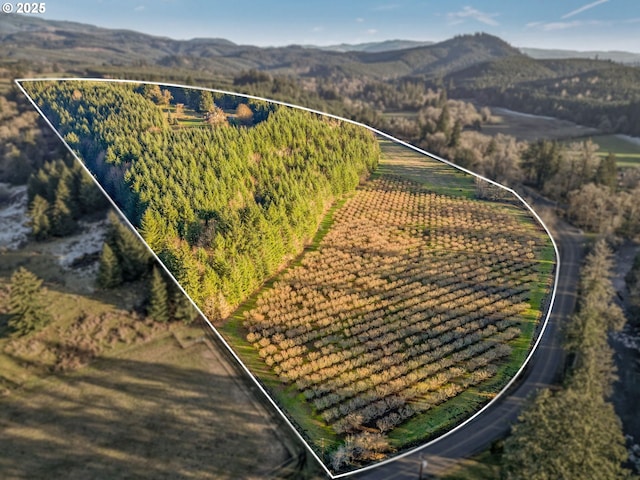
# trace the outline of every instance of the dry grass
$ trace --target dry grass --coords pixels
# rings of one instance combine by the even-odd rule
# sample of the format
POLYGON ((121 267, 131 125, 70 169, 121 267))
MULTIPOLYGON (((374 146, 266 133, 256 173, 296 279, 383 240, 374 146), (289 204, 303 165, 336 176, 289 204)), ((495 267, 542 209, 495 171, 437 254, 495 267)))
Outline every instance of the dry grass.
POLYGON ((598 129, 581 126, 569 121, 541 116, 533 116, 523 115, 511 112, 504 109, 494 107, 491 112, 497 121, 492 124, 482 126, 482 133, 493 136, 499 133, 516 137, 519 140, 534 141, 538 139, 561 139, 584 136, 585 135, 595 135, 599 133, 598 129))
MULTIPOLYGON (((250 398, 224 360, 204 343, 196 342, 184 350, 171 333, 149 343, 133 348, 115 358, 100 358, 89 366, 69 375, 52 377, 26 390, 14 393, 1 400, 0 470, 5 478, 64 478, 68 479, 147 478, 260 478, 287 459, 287 450, 275 433, 270 419, 250 398)), ((199 329, 191 329, 187 336, 203 335, 199 329)))
MULTIPOLYGON (((280 468, 291 455, 284 442, 291 443, 290 433, 278 434, 280 427, 246 389, 244 382, 211 344, 202 342, 205 333, 200 329, 154 323, 131 310, 142 302, 146 287, 141 283, 129 284, 119 289, 89 293, 92 278, 76 281, 73 270, 63 270, 42 244, 30 243, 20 250, 0 252, 0 321, 6 321, 7 286, 11 272, 23 265, 45 280, 44 301, 54 320, 43 330, 18 339, 0 334, 0 435, 0 478, 29 478, 107 479, 116 478, 263 478, 267 472, 280 468)), ((292 443, 292 452, 300 447, 292 443)))

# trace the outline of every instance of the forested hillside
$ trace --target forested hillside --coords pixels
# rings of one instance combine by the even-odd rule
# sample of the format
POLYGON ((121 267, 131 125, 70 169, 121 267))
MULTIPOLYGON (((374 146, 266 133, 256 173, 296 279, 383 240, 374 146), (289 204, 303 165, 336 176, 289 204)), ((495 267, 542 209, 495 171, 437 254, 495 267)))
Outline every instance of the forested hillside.
MULTIPOLYGON (((132 31, 112 30, 68 22, 49 22, 36 18, 14 16, 0 19, 0 37, 6 58, 0 60, 0 66, 39 72, 71 70, 82 76, 108 76, 165 81, 179 77, 179 83, 192 85, 196 82, 184 80, 199 75, 208 78, 218 78, 214 88, 222 88, 221 83, 251 69, 302 81, 311 80, 332 86, 318 91, 327 100, 336 100, 336 94, 351 96, 352 92, 338 88, 341 82, 351 85, 380 83, 398 91, 408 82, 421 85, 423 89, 446 87, 451 98, 472 99, 481 104, 501 106, 520 111, 563 118, 611 132, 640 135, 639 101, 640 67, 594 58, 562 58, 540 59, 527 56, 498 37, 483 33, 461 35, 439 43, 378 51, 335 51, 295 45, 264 48, 248 45, 241 45, 219 38, 180 41, 165 37, 156 37, 132 31), (162 78, 156 75, 163 69, 162 78)), ((293 102, 297 99, 290 96, 286 99, 293 102)), ((332 108, 333 113, 342 113, 332 108)))
POLYGON ((525 56, 504 58, 472 66, 467 69, 452 73, 445 78, 445 83, 453 87, 449 93, 453 96, 465 98, 472 97, 485 104, 504 106, 514 110, 543 115, 549 115, 570 120, 580 124, 596 127, 604 131, 640 135, 640 68, 627 66, 611 62, 585 59, 535 60, 525 56))
MULTIPOLYGON (((160 256, 190 295, 212 318, 223 317, 288 259, 297 254, 316 230, 321 217, 334 199, 352 189, 375 167, 379 154, 377 142, 371 133, 361 128, 294 109, 273 106, 266 109, 263 102, 248 101, 253 124, 231 126, 227 120, 216 124, 204 123, 190 127, 172 124, 168 119, 170 91, 159 97, 138 85, 83 82, 26 82, 25 86, 70 145, 76 150, 133 222, 140 227, 147 242, 160 256)), ((221 109, 206 99, 206 94, 193 90, 185 92, 185 97, 198 97, 198 108, 209 109, 208 118, 221 109)), ((214 99, 218 105, 239 104, 233 98, 219 96, 214 99)))

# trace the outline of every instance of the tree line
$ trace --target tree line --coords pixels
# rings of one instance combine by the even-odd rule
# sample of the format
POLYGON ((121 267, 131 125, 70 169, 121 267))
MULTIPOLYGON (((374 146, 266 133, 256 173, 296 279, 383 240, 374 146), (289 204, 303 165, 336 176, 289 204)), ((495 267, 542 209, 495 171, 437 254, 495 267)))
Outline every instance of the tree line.
POLYGON ((173 281, 169 279, 150 253, 147 247, 130 228, 119 217, 114 211, 110 211, 108 215, 109 224, 100 256, 97 283, 101 288, 114 288, 130 282, 143 281, 145 285, 145 307, 147 315, 159 322, 174 320, 190 323, 195 317, 196 313, 188 298, 182 292, 173 281))
POLYGON ((135 85, 62 82, 58 84, 30 83, 28 88, 62 133, 68 138, 128 217, 141 231, 144 237, 193 298, 213 317, 226 315, 287 259, 298 252, 315 231, 322 215, 333 199, 354 188, 376 165, 379 154, 377 141, 368 130, 295 109, 281 107, 260 111, 253 103, 248 106, 258 114, 267 110, 267 118, 251 126, 172 129, 154 102, 137 92, 135 85))
POLYGON ((608 343, 608 333, 622 329, 624 322, 623 313, 614 301, 615 291, 610 279, 612 266, 611 253, 604 240, 599 240, 587 258, 581 274, 579 308, 568 324, 565 335, 565 346, 571 364, 563 386, 558 390, 545 389, 538 393, 531 403, 522 413, 510 436, 505 441, 502 459, 504 479, 588 478, 593 479, 631 478, 631 473, 622 466, 627 457, 622 425, 609 399, 612 393, 612 384, 616 378, 612 350, 608 343))
POLYGON ((55 157, 66 158, 67 152, 56 137, 46 125, 22 93, 18 91, 16 87, 12 86, 0 96, 0 148, 0 182, 7 182, 18 185, 25 183, 33 172, 41 168, 47 158, 55 157))
MULTIPOLYGON (((566 142, 542 139, 532 142, 518 141, 513 137, 501 134, 491 137, 482 133, 483 125, 494 121, 487 106, 479 109, 469 102, 449 98, 448 92, 461 96, 453 77, 426 82, 420 78, 403 78, 390 83, 366 78, 356 78, 346 75, 334 75, 327 78, 306 79, 300 80, 301 85, 319 95, 331 90, 332 103, 341 98, 344 107, 353 111, 367 112, 363 119, 370 125, 452 161, 458 165, 507 185, 514 186, 525 183, 568 208, 567 219, 586 230, 632 238, 640 232, 640 209, 634 199, 640 195, 640 168, 619 169, 614 153, 603 157, 597 154, 597 145, 588 139, 566 142)), ((593 96, 603 103, 609 95, 618 95, 631 85, 628 68, 619 70, 625 74, 618 78, 611 74, 615 67, 601 62, 594 62, 601 70, 589 76, 582 75, 584 65, 575 65, 575 80, 558 83, 578 95, 585 86, 593 87, 593 96)), ((617 120, 587 121, 573 110, 563 111, 562 118, 595 126, 607 131, 626 131, 608 123, 622 122, 626 125, 631 117, 626 110, 618 115, 610 112, 604 116, 617 120)), ((512 58, 490 64, 492 69, 502 69, 498 75, 509 77, 514 69, 512 62, 523 60, 512 58)), ((633 104, 623 98, 608 99, 607 108, 633 109, 633 104)), ((239 78, 271 78, 268 74, 256 73, 239 78)), ((595 101, 592 97, 575 100, 577 105, 595 101)), ((522 104, 507 104, 509 108, 528 111, 522 104)), ((528 98, 526 105, 540 105, 542 101, 528 98)), ((558 114, 544 110, 536 113, 558 114)), ((474 97, 469 92, 464 98, 474 97)), ((263 79, 261 85, 269 85, 263 79)))
POLYGON ((105 211, 109 203, 90 177, 74 159, 68 160, 57 159, 46 163, 40 169, 29 177, 28 184, 28 196, 30 224, 33 236, 39 240, 44 240, 52 236, 62 237, 74 233, 78 226, 77 222, 82 216, 99 214, 105 211))

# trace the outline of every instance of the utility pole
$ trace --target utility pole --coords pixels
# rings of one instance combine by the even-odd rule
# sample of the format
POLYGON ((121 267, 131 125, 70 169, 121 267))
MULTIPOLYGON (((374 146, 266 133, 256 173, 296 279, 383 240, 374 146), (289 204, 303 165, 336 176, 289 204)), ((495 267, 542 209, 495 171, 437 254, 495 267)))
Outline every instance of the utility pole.
POLYGON ((423 480, 423 473, 426 471, 428 464, 427 460, 424 460, 423 455, 422 453, 420 456, 420 457, 419 480, 423 480))

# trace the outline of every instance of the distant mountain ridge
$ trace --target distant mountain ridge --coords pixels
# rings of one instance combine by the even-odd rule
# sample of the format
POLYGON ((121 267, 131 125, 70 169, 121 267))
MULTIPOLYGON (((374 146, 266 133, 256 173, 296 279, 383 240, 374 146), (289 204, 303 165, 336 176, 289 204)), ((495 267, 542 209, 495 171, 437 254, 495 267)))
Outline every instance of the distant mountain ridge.
POLYGON ((432 45, 437 42, 427 41, 419 41, 395 39, 376 42, 370 42, 353 44, 343 43, 335 45, 325 46, 306 45, 307 47, 330 51, 345 52, 354 51, 375 53, 376 52, 401 50, 411 48, 432 45))
POLYGON ((521 52, 535 59, 558 59, 583 58, 605 60, 611 60, 619 63, 630 64, 640 64, 640 53, 636 53, 623 51, 583 51, 556 49, 522 48, 519 48, 521 52))
POLYGON ((261 47, 237 44, 223 39, 208 39, 176 40, 166 37, 159 37, 128 30, 113 30, 73 22, 51 21, 20 15, 0 16, 0 39, 3 49, 3 56, 36 63, 41 62, 86 65, 131 65, 137 63, 153 64, 214 72, 221 74, 233 74, 250 69, 263 70, 279 74, 312 75, 337 73, 345 75, 365 75, 372 78, 387 79, 416 74, 433 74, 442 75, 481 62, 513 55, 522 55, 519 51, 498 38, 487 34, 465 35, 435 44, 397 40, 347 47, 348 51, 291 45, 284 47, 261 47))
POLYGON ((438 43, 396 39, 387 41, 336 45, 323 47, 313 46, 260 47, 249 45, 239 45, 223 38, 197 38, 189 40, 175 40, 168 37, 159 37, 133 31, 108 29, 70 21, 49 21, 32 16, 4 15, 0 17, 0 39, 3 49, 3 56, 25 61, 93 65, 124 65, 141 63, 208 71, 229 75, 250 69, 264 70, 284 74, 325 76, 335 73, 347 75, 363 75, 374 78, 387 79, 416 75, 444 76, 485 62, 526 55, 534 59, 594 58, 632 64, 640 64, 640 54, 628 52, 585 52, 528 48, 515 48, 497 37, 486 34, 463 35, 438 43))
POLYGON ((633 60, 633 56, 621 56, 616 52, 580 52, 557 50, 517 49, 498 37, 484 33, 457 36, 442 42, 426 45, 417 45, 399 40, 352 46, 338 46, 337 50, 309 46, 263 47, 237 44, 221 38, 178 40, 127 30, 112 30, 73 22, 55 21, 16 15, 1 15, 0 20, 0 69, 20 76, 24 72, 66 72, 81 76, 130 76, 140 79, 174 79, 191 83, 195 77, 233 85, 240 82, 265 84, 257 88, 277 96, 286 94, 288 99, 297 98, 296 79, 310 79, 320 98, 327 99, 359 95, 374 103, 376 95, 393 97, 397 91, 416 85, 416 90, 445 87, 450 98, 474 99, 478 104, 500 106, 521 112, 565 118, 583 124, 631 135, 640 135, 640 66, 621 64, 616 60, 633 60), (613 60, 605 60, 608 54, 617 55, 613 60), (592 58, 567 58, 583 55, 592 58))

